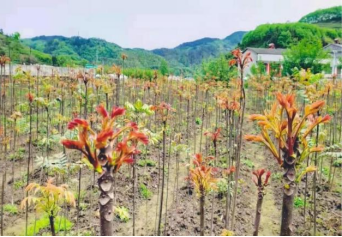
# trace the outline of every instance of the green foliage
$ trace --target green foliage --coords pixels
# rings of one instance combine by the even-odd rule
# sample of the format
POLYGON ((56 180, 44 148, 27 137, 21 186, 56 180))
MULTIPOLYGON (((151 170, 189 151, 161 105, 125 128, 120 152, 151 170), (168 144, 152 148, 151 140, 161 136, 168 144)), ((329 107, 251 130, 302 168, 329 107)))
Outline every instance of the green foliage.
MULTIPOLYGON (((47 216, 43 216, 43 217, 37 220, 36 223, 33 223, 28 226, 27 235, 30 236, 34 236, 35 233, 36 235, 39 231, 50 228, 50 224, 49 219, 47 216)), ((69 220, 64 217, 57 216, 55 219, 54 225, 56 233, 61 232, 59 231, 69 230, 73 227, 73 223, 69 220)), ((25 234, 26 233, 22 234, 25 235, 25 234)))
POLYGON ((329 43, 332 43, 335 38, 341 37, 342 33, 339 31, 332 29, 321 28, 315 25, 304 23, 279 23, 277 24, 264 24, 259 26, 254 30, 247 33, 243 38, 241 44, 240 43, 241 48, 252 47, 258 47, 267 48, 269 43, 274 43, 277 48, 289 48, 292 44, 296 44, 304 39, 310 40, 315 42, 320 41, 321 45, 325 45, 329 43))
POLYGON ((217 185, 217 190, 219 194, 226 194, 228 190, 228 183, 227 179, 221 178, 223 179, 219 179, 219 180, 216 185, 217 185))
POLYGON ((21 160, 24 158, 25 153, 25 149, 23 148, 19 148, 18 150, 13 153, 9 156, 9 160, 13 161, 14 159, 14 161, 21 160))
POLYGON ((4 208, 4 212, 7 213, 14 214, 12 215, 18 214, 18 209, 17 205, 7 204, 6 204, 2 207, 4 208))
POLYGON ((201 118, 197 117, 196 117, 195 121, 196 125, 201 125, 202 123, 202 122, 201 118))
POLYGON ((300 197, 295 197, 294 200, 294 207, 296 208, 300 208, 304 207, 304 200, 300 197))
POLYGON ((329 56, 327 52, 323 50, 322 44, 320 40, 304 39, 295 45, 292 45, 289 49, 285 51, 284 56, 284 73, 288 74, 292 74, 292 69, 296 68, 301 69, 306 69, 304 70, 310 69, 312 73, 320 73, 330 65, 324 65, 321 61, 328 58, 329 56))
POLYGON ((342 158, 338 158, 333 162, 333 166, 336 167, 341 167, 342 165, 342 158))
POLYGON ((210 80, 213 79, 220 81, 224 81, 229 82, 229 79, 237 75, 237 71, 235 67, 230 67, 228 63, 229 59, 231 59, 231 54, 226 54, 228 55, 221 55, 217 58, 208 60, 209 61, 204 61, 202 64, 202 74, 205 78, 210 80))
POLYGON ((160 73, 164 76, 165 76, 169 74, 169 68, 168 64, 166 60, 162 60, 159 68, 160 73))
POLYGON ((137 165, 142 167, 149 166, 147 167, 152 167, 156 166, 156 162, 150 159, 140 159, 137 161, 137 165))
POLYGON ((254 168, 255 166, 253 162, 249 159, 245 158, 247 159, 243 159, 242 161, 242 165, 243 164, 250 168, 254 168))
POLYGON ((126 207, 122 206, 120 207, 116 207, 115 209, 115 213, 118 218, 123 222, 128 222, 130 218, 129 211, 126 207))
POLYGON ((147 187, 146 185, 142 184, 140 184, 140 189, 139 189, 141 194, 144 199, 149 199, 153 194, 147 187))
POLYGON ((324 176, 328 176, 330 171, 329 167, 323 167, 322 170, 322 172, 324 176))

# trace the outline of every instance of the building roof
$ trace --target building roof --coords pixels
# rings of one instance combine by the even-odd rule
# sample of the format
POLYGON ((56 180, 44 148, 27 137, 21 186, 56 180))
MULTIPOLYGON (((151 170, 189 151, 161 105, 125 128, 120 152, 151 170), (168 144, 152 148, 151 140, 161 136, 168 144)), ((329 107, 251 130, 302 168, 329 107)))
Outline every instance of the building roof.
POLYGON ((324 47, 324 49, 330 50, 331 51, 333 50, 338 51, 342 51, 342 44, 338 44, 334 43, 335 44, 329 44, 324 47))
POLYGON ((255 52, 257 54, 263 54, 278 55, 282 55, 282 54, 286 49, 279 48, 275 49, 269 48, 257 48, 247 47, 244 51, 244 52, 248 50, 255 52))

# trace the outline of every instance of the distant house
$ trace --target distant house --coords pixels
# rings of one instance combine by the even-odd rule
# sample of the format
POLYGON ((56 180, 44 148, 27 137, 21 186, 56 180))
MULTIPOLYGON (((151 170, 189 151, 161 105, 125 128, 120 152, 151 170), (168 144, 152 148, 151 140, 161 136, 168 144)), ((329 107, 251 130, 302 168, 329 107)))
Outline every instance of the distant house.
POLYGON ((326 50, 330 53, 331 57, 330 62, 331 67, 331 71, 326 73, 330 74, 334 74, 340 77, 342 73, 342 69, 338 71, 339 59, 342 58, 342 44, 340 44, 336 39, 335 43, 327 45, 323 48, 326 50))
POLYGON ((279 48, 275 49, 274 44, 270 44, 268 48, 254 48, 250 47, 246 48, 243 52, 244 55, 245 53, 250 52, 253 61, 246 67, 244 72, 246 76, 251 73, 251 67, 256 64, 260 62, 264 63, 266 67, 267 74, 271 73, 270 72, 270 63, 274 62, 279 63, 281 63, 284 59, 283 55, 282 55, 285 50, 286 49, 279 48))

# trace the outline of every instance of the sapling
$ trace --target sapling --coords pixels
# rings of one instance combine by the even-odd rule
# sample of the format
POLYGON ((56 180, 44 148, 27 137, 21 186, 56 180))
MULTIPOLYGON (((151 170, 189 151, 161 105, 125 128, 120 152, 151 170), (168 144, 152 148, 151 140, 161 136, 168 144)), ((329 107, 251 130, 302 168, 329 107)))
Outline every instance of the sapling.
POLYGON ((163 146, 162 155, 163 153, 162 162, 162 180, 161 189, 160 204, 159 209, 158 230, 158 235, 162 234, 161 233, 162 212, 163 208, 164 194, 165 174, 165 170, 166 152, 166 135, 167 121, 169 117, 169 113, 173 111, 172 107, 168 104, 164 102, 157 106, 153 106, 152 108, 161 118, 163 126, 163 146))
POLYGON ((68 186, 64 184, 60 186, 55 186, 51 177, 44 186, 36 183, 31 183, 26 187, 25 192, 32 192, 35 196, 29 196, 24 198, 21 203, 21 208, 23 209, 33 205, 36 212, 43 212, 47 214, 49 218, 50 224, 50 228, 52 236, 56 236, 55 229, 55 218, 60 210, 64 202, 68 203, 72 206, 75 206, 75 200, 72 192, 68 191, 68 186))
POLYGON ((238 183, 240 168, 240 160, 242 145, 242 134, 244 118, 246 103, 246 98, 244 84, 244 70, 252 60, 251 53, 249 52, 243 54, 240 49, 236 49, 232 51, 233 59, 229 61, 229 65, 232 66, 236 65, 240 73, 239 78, 239 86, 240 96, 239 100, 240 108, 239 119, 239 123, 237 137, 236 171, 235 176, 235 183, 234 192, 232 218, 231 226, 234 227, 236 205, 237 191, 238 183))
POLYGON ((252 121, 257 121, 261 131, 261 135, 246 135, 245 138, 247 141, 260 142, 264 144, 271 152, 280 166, 284 168, 283 183, 283 201, 282 210, 281 235, 292 235, 293 206, 294 198, 296 193, 297 185, 301 180, 302 176, 307 173, 316 171, 316 168, 310 166, 306 168, 304 162, 310 153, 323 151, 323 147, 309 147, 307 137, 316 126, 323 123, 327 123, 330 119, 330 115, 313 117, 324 105, 324 101, 318 101, 312 104, 305 106, 302 117, 298 116, 301 109, 297 108, 294 94, 283 95, 279 91, 276 95, 276 101, 269 112, 265 111, 265 115, 259 114, 254 114, 249 116, 252 121), (274 135, 277 145, 272 140, 270 134, 274 135), (283 157, 281 157, 280 151, 283 151, 283 157), (296 173, 301 170, 303 172, 296 173))
POLYGON ((200 235, 204 237, 204 218, 205 212, 204 214, 205 199, 206 195, 212 190, 215 189, 216 185, 217 179, 214 178, 213 173, 213 167, 210 166, 209 163, 214 157, 209 157, 203 158, 201 154, 196 154, 193 160, 193 167, 190 168, 189 178, 195 188, 195 190, 200 200, 200 235))
POLYGON ((268 184, 271 173, 272 172, 268 171, 266 173, 265 169, 261 169, 253 171, 253 179, 252 179, 255 185, 257 186, 258 190, 258 196, 256 208, 256 213, 254 225, 254 229, 253 236, 258 236, 258 232, 260 223, 262 208, 263 198, 265 194, 264 189, 268 184), (265 173, 266 175, 265 179, 263 179, 263 176, 265 173))
MULTIPOLYGON (((209 132, 204 133, 204 135, 210 137, 213 143, 214 149, 214 156, 216 159, 217 162, 217 144, 220 134, 221 128, 216 128, 218 129, 214 132, 213 133, 209 132)), ((211 218, 211 235, 213 235, 213 217, 215 201, 215 195, 213 195, 212 203, 211 218)), ((217 163, 216 164, 217 166, 217 163)))
POLYGON ((101 129, 98 133, 91 129, 88 122, 84 119, 76 118, 68 124, 68 130, 78 129, 78 140, 62 140, 62 144, 69 149, 75 149, 81 151, 84 156, 83 161, 90 167, 100 174, 98 180, 98 184, 100 192, 99 202, 100 208, 100 217, 101 235, 111 236, 113 233, 113 227, 112 223, 113 219, 114 179, 113 173, 116 173, 124 163, 130 164, 134 162, 133 155, 140 153, 137 149, 137 141, 147 145, 148 139, 146 135, 138 131, 137 123, 129 122, 124 127, 119 127, 117 118, 125 113, 125 108, 113 107, 111 114, 109 114, 103 105, 99 105, 96 110, 102 118, 102 124, 101 129), (118 139, 122 136, 121 140, 118 139))

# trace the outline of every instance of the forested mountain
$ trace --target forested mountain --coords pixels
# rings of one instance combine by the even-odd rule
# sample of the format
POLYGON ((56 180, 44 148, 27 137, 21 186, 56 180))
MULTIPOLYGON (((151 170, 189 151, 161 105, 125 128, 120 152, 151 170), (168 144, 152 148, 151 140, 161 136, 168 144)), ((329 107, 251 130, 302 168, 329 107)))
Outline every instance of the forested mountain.
POLYGON ((58 65, 83 65, 88 63, 97 64, 95 63, 112 65, 113 63, 117 64, 121 64, 121 54, 127 54, 128 58, 125 63, 127 67, 150 68, 158 68, 163 57, 158 56, 147 50, 141 49, 125 49, 117 45, 118 44, 108 42, 102 39, 92 38, 87 39, 80 37, 47 36, 40 36, 29 39, 21 40, 24 44, 38 50, 56 57, 58 65))
POLYGON ((158 49, 150 51, 136 48, 132 49, 125 49, 116 44, 108 42, 102 39, 92 38, 87 39, 80 37, 46 36, 42 36, 21 40, 24 44, 42 52, 52 55, 58 65, 82 65, 89 63, 120 64, 121 56, 122 52, 128 56, 126 62, 126 67, 153 68, 158 68, 162 59, 165 58, 177 74, 180 70, 187 71, 191 71, 192 66, 199 65, 205 59, 218 56, 222 53, 226 53, 237 45, 241 40, 245 32, 236 32, 231 35, 223 39, 205 38, 191 42, 184 43, 172 49, 158 49))
POLYGON ((241 31, 232 34, 223 39, 211 38, 203 38, 195 41, 184 43, 174 48, 170 49, 164 48, 152 50, 156 54, 162 56, 169 62, 172 67, 176 67, 178 62, 187 67, 200 64, 204 60, 213 57, 218 57, 220 54, 229 52, 232 49, 240 42, 243 36, 247 32, 241 31))

